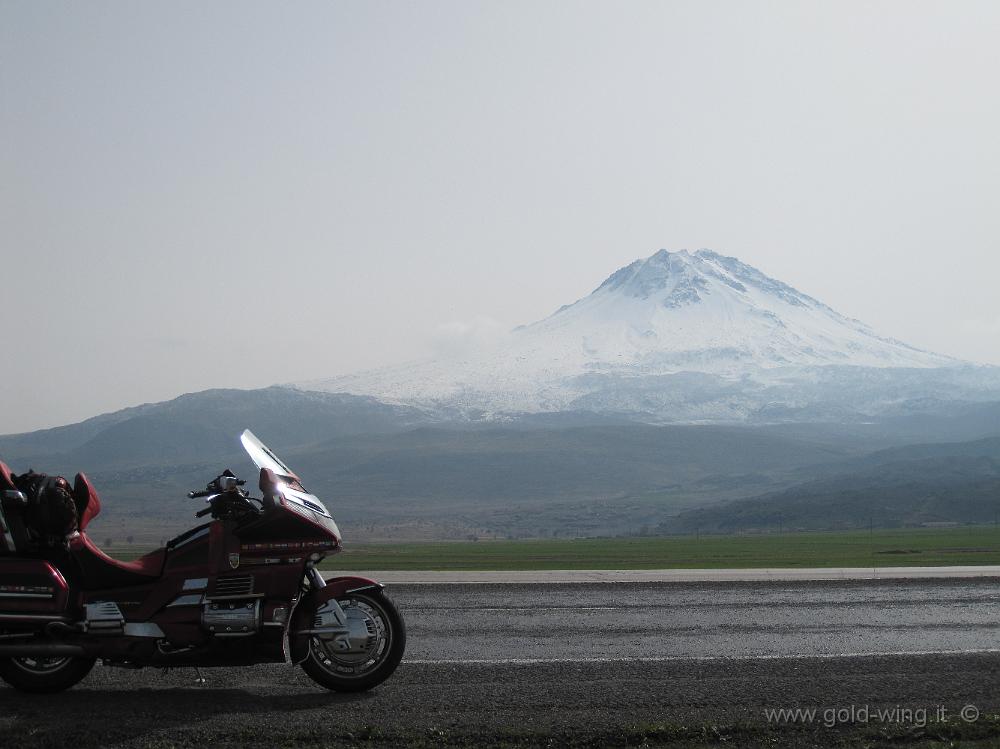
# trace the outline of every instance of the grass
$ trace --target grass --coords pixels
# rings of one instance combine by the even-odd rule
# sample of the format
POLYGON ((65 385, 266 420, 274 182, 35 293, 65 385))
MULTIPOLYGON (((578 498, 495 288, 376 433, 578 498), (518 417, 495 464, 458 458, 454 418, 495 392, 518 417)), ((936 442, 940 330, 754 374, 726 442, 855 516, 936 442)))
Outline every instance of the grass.
MULTIPOLYGON (((675 569, 940 566, 961 565, 1000 565, 1000 528, 991 525, 960 527, 742 535, 516 540, 496 540, 362 544, 347 543, 344 552, 324 561, 323 570, 359 571, 370 570, 471 570, 622 569, 675 569)), ((116 558, 129 561, 153 550, 153 545, 116 545, 106 551, 116 558)))
POLYGON ((482 570, 725 568, 866 567, 980 565, 1000 565, 1000 529, 994 526, 967 526, 953 528, 797 533, 743 536, 723 536, 643 537, 546 540, 434 542, 346 545, 344 552, 325 561, 323 569, 354 570, 482 570))

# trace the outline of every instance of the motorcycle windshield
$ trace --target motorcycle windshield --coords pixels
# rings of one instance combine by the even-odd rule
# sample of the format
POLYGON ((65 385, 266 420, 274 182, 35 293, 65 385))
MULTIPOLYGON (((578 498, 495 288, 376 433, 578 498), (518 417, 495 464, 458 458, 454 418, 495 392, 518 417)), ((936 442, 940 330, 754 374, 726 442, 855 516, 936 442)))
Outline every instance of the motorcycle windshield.
POLYGON ((341 536, 340 531, 332 516, 321 501, 304 488, 299 478, 278 456, 258 439, 248 428, 241 435, 241 443, 252 460, 259 469, 268 469, 274 472, 281 481, 276 488, 283 498, 285 506, 303 515, 317 525, 328 530, 336 538, 336 544, 340 543, 341 536))
POLYGON ((259 469, 269 469, 279 476, 292 480, 302 486, 299 478, 280 458, 257 438, 248 428, 241 435, 240 440, 247 453, 259 469))

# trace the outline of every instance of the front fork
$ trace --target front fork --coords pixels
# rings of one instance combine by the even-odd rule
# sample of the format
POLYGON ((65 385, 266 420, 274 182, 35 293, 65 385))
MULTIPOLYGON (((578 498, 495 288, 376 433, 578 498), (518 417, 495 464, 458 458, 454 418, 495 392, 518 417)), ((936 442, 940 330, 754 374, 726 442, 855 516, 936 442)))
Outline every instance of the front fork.
MULTIPOLYGON (((317 613, 331 613, 335 620, 337 626, 342 627, 347 626, 347 618, 345 613, 335 598, 331 598, 324 603, 317 613)), ((322 575, 315 566, 311 566, 307 570, 306 574, 309 581, 314 590, 320 590, 326 587, 326 583, 322 575)))
MULTIPOLYGON (((334 651, 344 654, 359 652, 351 637, 366 642, 368 632, 363 622, 360 622, 361 631, 353 631, 346 614, 335 598, 331 596, 314 613, 312 628, 300 631, 299 634, 314 636, 332 645, 334 651)), ((306 575, 313 589, 320 590, 326 587, 326 583, 322 575, 314 565, 307 569, 306 575)), ((354 630, 358 630, 358 624, 355 624, 354 630)))
POLYGON ((312 587, 317 590, 326 587, 326 583, 322 575, 316 567, 313 565, 307 568, 306 575, 312 587))

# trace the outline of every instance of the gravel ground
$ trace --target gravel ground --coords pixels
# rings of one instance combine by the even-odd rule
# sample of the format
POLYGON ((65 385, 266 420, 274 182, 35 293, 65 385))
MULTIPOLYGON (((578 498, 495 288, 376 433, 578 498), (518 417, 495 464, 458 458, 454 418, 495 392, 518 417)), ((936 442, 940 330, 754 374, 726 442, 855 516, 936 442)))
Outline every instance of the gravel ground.
POLYGON ((366 695, 335 695, 317 688, 300 669, 285 666, 205 670, 206 684, 195 684, 192 669, 127 671, 98 666, 77 689, 41 699, 0 688, 0 734, 3 747, 259 745, 266 746, 422 745, 433 746, 501 744, 510 746, 707 745, 724 741, 738 746, 924 744, 960 740, 983 746, 1000 743, 1000 659, 997 616, 1000 597, 992 581, 967 581, 585 585, 395 586, 391 592, 407 618, 410 639, 406 661, 387 683, 366 695), (814 719, 768 721, 767 709, 817 708, 814 719), (975 706, 977 721, 962 720, 965 706, 975 706))

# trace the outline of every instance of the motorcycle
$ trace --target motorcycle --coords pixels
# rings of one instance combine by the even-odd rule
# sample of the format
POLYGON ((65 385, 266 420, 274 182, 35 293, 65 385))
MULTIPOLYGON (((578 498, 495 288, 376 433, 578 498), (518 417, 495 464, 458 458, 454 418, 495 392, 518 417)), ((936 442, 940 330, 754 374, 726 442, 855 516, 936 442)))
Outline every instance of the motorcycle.
POLYGON ((22 519, 29 499, 15 484, 10 468, 0 465, 0 678, 21 691, 45 693, 66 690, 82 680, 96 663, 125 667, 226 667, 288 662, 301 666, 314 681, 331 690, 351 692, 372 689, 391 675, 402 659, 406 638, 404 621, 378 581, 346 576, 325 580, 317 568, 323 559, 342 550, 341 531, 322 502, 304 488, 299 477, 247 429, 240 437, 243 446, 259 470, 260 499, 241 488, 246 483, 227 469, 190 498, 204 498, 208 506, 195 514, 212 518, 133 562, 111 559, 88 538, 86 527, 100 511, 99 495, 83 473, 76 476, 71 495, 77 516, 76 529, 62 544, 34 545, 22 519))

